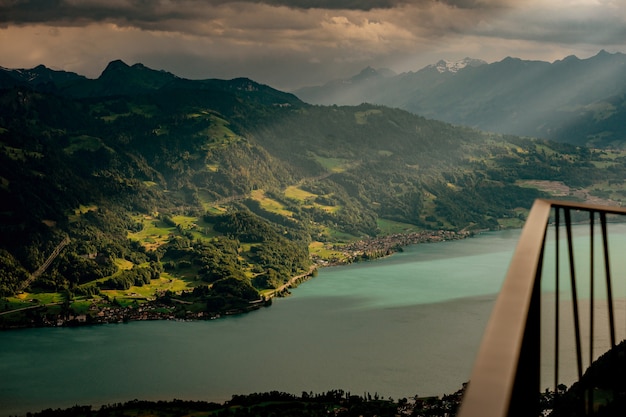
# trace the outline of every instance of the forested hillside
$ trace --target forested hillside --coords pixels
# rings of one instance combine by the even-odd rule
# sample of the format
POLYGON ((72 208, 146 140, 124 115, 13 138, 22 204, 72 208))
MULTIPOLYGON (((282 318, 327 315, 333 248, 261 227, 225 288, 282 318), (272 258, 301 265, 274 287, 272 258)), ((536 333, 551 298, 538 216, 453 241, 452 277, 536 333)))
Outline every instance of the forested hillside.
POLYGON ((395 233, 426 232, 434 230, 469 231, 520 226, 533 199, 546 195, 580 199, 599 198, 614 205, 624 198, 625 154, 482 132, 422 118, 405 111, 378 106, 311 106, 293 96, 246 79, 189 81, 164 72, 115 61, 95 81, 38 67, 26 78, 23 72, 2 70, 0 97, 0 293, 0 311, 28 307, 23 313, 0 316, 4 326, 27 322, 36 325, 62 320, 96 320, 102 302, 122 308, 157 302, 155 317, 212 316, 256 308, 292 277, 309 273, 312 265, 351 260, 341 249, 347 242, 395 233), (32 277, 65 238, 70 239, 45 271, 32 277))

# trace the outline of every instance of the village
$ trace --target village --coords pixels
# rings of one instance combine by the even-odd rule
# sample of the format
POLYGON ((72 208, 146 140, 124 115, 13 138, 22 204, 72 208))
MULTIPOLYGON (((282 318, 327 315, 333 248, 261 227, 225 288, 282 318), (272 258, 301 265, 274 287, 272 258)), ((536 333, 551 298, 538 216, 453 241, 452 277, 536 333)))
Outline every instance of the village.
MULTIPOLYGON (((192 320, 205 320, 221 318, 221 314, 202 311, 194 312, 157 300, 148 301, 141 304, 136 303, 126 306, 122 306, 115 301, 111 302, 101 300, 91 305, 88 313, 80 314, 74 314, 71 310, 58 314, 50 314, 47 309, 60 303, 33 306, 22 309, 25 313, 25 320, 14 324, 2 323, 1 329, 32 327, 68 327, 97 324, 125 323, 132 321, 167 320, 187 321, 192 320)), ((174 303, 182 305, 188 302, 173 299, 174 303)), ((261 308, 251 304, 250 309, 261 308)), ((236 312, 228 312, 224 314, 233 314, 236 312)), ((245 311, 236 311, 240 313, 245 311)))
POLYGON ((402 248, 407 246, 422 243, 431 243, 463 239, 472 236, 472 233, 467 231, 434 230, 406 233, 407 234, 399 233, 368 239, 359 240, 342 246, 336 245, 332 248, 341 251, 346 257, 345 261, 338 262, 335 264, 349 263, 357 261, 374 259, 387 256, 402 250, 402 248))

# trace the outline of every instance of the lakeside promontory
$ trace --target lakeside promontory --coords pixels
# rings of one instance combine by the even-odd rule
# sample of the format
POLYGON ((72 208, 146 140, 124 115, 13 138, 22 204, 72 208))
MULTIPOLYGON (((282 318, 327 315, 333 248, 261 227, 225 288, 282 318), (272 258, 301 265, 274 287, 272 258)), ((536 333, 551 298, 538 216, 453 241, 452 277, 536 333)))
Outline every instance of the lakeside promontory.
POLYGON ((272 297, 289 295, 289 289, 317 274, 317 267, 333 266, 372 260, 391 255, 406 246, 423 243, 433 243, 461 239, 471 236, 471 233, 439 230, 407 233, 400 233, 357 241, 344 245, 335 245, 334 249, 343 252, 341 260, 329 261, 318 259, 308 271, 294 276, 278 287, 264 292, 261 298, 252 300, 233 302, 219 306, 206 297, 206 290, 200 288, 175 292, 168 291, 162 292, 153 297, 142 297, 134 292, 122 301, 108 296, 100 297, 87 297, 82 301, 88 303, 88 307, 79 311, 72 307, 73 300, 43 304, 34 297, 21 305, 0 304, 0 329, 9 329, 31 327, 52 327, 90 325, 109 323, 122 323, 132 321, 157 320, 211 320, 231 315, 249 312, 272 304, 272 297))

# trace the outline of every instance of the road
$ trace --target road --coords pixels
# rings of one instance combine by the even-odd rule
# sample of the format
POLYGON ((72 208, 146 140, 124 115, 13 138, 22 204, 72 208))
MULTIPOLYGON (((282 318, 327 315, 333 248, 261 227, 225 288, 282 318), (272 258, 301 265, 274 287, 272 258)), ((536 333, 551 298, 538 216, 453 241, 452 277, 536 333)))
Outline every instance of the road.
POLYGON ((316 266, 312 265, 309 270, 308 272, 293 277, 289 279, 286 283, 275 289, 269 293, 268 292, 268 297, 273 297, 290 287, 299 280, 311 275, 316 268, 316 266))

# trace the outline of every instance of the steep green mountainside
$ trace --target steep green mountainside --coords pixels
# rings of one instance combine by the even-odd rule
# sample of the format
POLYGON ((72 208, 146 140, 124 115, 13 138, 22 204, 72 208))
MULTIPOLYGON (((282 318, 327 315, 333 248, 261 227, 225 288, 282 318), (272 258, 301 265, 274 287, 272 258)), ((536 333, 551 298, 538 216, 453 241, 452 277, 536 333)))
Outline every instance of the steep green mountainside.
MULTIPOLYGON (((94 303, 112 301, 123 306, 154 300, 163 301, 162 314, 215 314, 250 309, 261 296, 274 296, 290 278, 309 273, 311 265, 350 260, 341 248, 356 240, 395 233, 474 230, 519 227, 534 198, 550 195, 615 203, 624 198, 624 155, 568 145, 481 132, 419 117, 402 110, 370 105, 329 107, 307 105, 293 96, 246 79, 190 81, 141 66, 113 62, 98 80, 67 77, 42 89, 19 82, 0 90, 0 291, 0 310, 47 304, 47 310, 31 308, 25 314, 30 323, 43 324, 56 314, 67 316, 91 313, 94 303), (58 255, 44 271, 37 271, 61 243, 58 255)), ((362 251, 369 257, 383 254, 366 246, 362 251)))
POLYGON ((624 147, 626 137, 623 125, 626 67, 626 54, 601 52, 585 60, 570 56, 554 62, 531 61, 508 57, 501 61, 477 66, 469 65, 453 73, 430 65, 418 71, 389 76, 354 77, 346 82, 331 82, 325 86, 309 87, 295 92, 304 101, 317 104, 357 104, 366 102, 401 108, 427 117, 493 132, 544 138, 581 145, 588 144, 599 147, 624 147))

